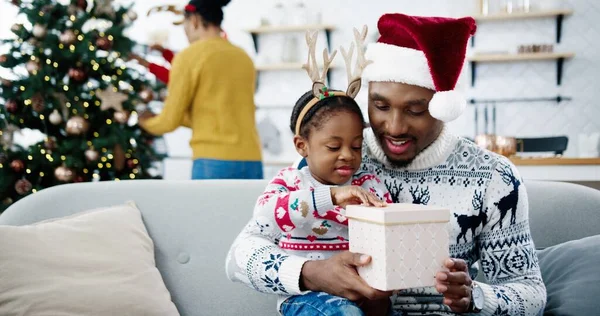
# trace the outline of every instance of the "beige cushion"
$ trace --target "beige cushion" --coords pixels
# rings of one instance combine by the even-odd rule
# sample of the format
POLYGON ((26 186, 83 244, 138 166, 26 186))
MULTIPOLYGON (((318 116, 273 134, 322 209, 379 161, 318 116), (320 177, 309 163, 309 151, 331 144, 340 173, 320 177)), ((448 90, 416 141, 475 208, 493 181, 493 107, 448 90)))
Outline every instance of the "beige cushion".
POLYGON ((132 202, 122 205, 99 209, 25 226, 0 226, 0 315, 130 315, 159 316, 179 315, 159 272, 155 265, 154 246, 142 221, 140 212, 132 202))

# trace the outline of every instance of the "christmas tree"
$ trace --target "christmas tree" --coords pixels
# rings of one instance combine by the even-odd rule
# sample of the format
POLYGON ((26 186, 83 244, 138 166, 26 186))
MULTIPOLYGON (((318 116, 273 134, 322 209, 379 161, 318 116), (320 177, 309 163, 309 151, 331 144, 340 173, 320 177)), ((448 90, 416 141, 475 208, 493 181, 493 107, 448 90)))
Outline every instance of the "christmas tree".
POLYGON ((154 99, 158 86, 143 73, 127 67, 126 60, 136 43, 124 35, 124 31, 136 18, 136 14, 127 7, 114 8, 111 0, 97 0, 89 3, 84 0, 61 1, 47 0, 13 1, 30 23, 16 24, 10 30, 17 36, 2 41, 9 48, 0 58, 0 66, 14 74, 12 79, 2 78, 0 85, 0 212, 19 199, 45 188, 65 183, 95 181, 154 178, 159 177, 156 165, 163 157, 153 149, 154 136, 144 133, 137 124, 136 111, 154 99), (22 129, 40 130, 46 138, 33 146, 23 147, 13 143, 14 133, 22 129))

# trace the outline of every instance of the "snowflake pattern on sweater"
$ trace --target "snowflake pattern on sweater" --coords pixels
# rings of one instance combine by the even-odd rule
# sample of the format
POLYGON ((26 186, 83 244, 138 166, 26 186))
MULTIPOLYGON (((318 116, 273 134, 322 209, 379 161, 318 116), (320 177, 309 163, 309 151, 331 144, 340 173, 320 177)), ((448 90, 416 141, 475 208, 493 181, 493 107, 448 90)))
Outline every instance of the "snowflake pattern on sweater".
MULTIPOLYGON (((405 168, 395 168, 387 161, 370 129, 365 132, 362 171, 374 174, 379 177, 390 193, 393 202, 439 205, 449 208, 452 213, 450 229, 450 257, 464 259, 470 267, 470 275, 474 280, 478 273, 475 263, 479 261, 488 284, 480 283, 485 295, 485 305, 481 315, 541 315, 545 306, 546 292, 541 276, 534 245, 530 235, 528 219, 528 201, 525 186, 515 166, 507 159, 480 148, 470 141, 450 135, 445 129, 435 142, 418 156, 412 164, 405 168)), ((300 271, 306 259, 299 256, 289 255, 277 247, 277 240, 261 233, 257 234, 250 223, 232 246, 230 253, 243 252, 245 256, 239 257, 241 270, 227 268, 230 279, 244 283, 264 293, 281 293, 271 290, 262 279, 267 274, 271 280, 276 278, 280 280, 286 293, 290 295, 300 294, 299 283, 300 271), (257 262, 278 254, 287 256, 279 266, 279 270, 269 269, 257 262)), ((393 297, 393 305, 398 315, 453 315, 449 308, 442 304, 442 296, 433 288, 419 288, 401 291, 393 297)))

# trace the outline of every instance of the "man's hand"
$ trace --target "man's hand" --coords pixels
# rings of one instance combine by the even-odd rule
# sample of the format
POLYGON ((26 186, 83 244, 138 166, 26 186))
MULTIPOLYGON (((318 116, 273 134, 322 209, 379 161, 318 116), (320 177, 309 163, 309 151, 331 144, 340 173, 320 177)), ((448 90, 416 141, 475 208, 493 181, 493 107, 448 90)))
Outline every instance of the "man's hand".
POLYGON ((331 193, 332 201, 334 205, 340 206, 345 208, 347 205, 356 204, 360 204, 370 206, 375 206, 382 207, 387 205, 384 201, 380 200, 376 195, 358 186, 343 186, 339 187, 331 187, 331 193))
POLYGON ((447 259, 445 265, 449 270, 449 272, 438 272, 436 275, 436 288, 444 297, 443 303, 451 308, 454 313, 463 313, 467 312, 471 301, 471 287, 472 281, 468 272, 468 268, 466 262, 460 259, 447 259))
POLYGON ((366 255, 354 254, 347 251, 325 260, 310 261, 306 262, 302 268, 301 275, 301 285, 304 285, 303 290, 320 291, 330 294, 346 298, 352 301, 356 301, 365 299, 376 300, 390 297, 393 292, 385 292, 377 290, 369 286, 357 273, 356 267, 364 266, 370 263, 371 257, 366 255))

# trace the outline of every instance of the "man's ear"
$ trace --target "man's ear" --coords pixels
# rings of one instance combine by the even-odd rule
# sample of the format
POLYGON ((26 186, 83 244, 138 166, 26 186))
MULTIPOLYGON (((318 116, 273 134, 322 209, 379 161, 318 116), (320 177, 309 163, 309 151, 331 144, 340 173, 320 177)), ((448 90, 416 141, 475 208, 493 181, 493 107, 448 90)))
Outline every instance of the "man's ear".
POLYGON ((295 147, 297 151, 302 157, 306 158, 308 155, 308 144, 307 140, 303 137, 298 135, 295 135, 293 139, 295 147))

